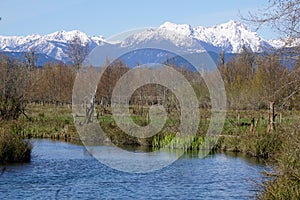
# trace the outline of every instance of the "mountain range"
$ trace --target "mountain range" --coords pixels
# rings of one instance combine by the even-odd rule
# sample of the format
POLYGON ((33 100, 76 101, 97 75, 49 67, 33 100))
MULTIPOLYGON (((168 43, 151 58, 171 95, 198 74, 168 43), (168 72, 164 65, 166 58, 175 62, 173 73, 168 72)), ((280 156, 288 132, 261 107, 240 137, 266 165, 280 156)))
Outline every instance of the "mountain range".
POLYGON ((25 36, 0 36, 0 51, 4 54, 13 57, 21 57, 28 49, 33 48, 38 55, 38 63, 42 64, 48 61, 63 62, 68 63, 69 59, 66 52, 69 41, 77 35, 83 43, 88 44, 90 51, 98 46, 103 48, 114 49, 124 49, 139 48, 146 47, 154 43, 167 44, 178 48, 184 53, 195 53, 203 51, 207 51, 217 53, 223 52, 231 54, 235 54, 241 52, 243 45, 250 51, 258 53, 282 47, 285 44, 279 40, 268 41, 264 39, 255 32, 251 31, 247 26, 240 22, 231 20, 229 22, 209 27, 198 26, 194 28, 187 24, 178 24, 166 22, 157 28, 150 28, 138 33, 133 34, 122 41, 113 41, 107 40, 102 36, 90 36, 77 30, 69 31, 59 31, 49 34, 43 36, 36 34, 25 36))

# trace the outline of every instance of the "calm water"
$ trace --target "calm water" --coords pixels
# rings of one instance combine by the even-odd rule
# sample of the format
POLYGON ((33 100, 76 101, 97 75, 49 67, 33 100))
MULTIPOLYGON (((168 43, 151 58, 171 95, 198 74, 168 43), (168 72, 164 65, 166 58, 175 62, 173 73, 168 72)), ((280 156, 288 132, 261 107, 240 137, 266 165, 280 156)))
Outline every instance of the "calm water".
POLYGON ((110 168, 102 164, 88 154, 84 147, 62 142, 58 142, 47 140, 35 140, 33 143, 32 161, 28 164, 6 166, 6 170, 0 177, 0 199, 114 199, 126 199, 130 198, 141 199, 253 199, 257 191, 257 183, 261 182, 263 178, 260 172, 265 167, 255 162, 238 156, 223 154, 210 155, 204 159, 197 158, 190 155, 186 155, 171 165, 161 170, 145 174, 133 174, 121 172, 110 168))

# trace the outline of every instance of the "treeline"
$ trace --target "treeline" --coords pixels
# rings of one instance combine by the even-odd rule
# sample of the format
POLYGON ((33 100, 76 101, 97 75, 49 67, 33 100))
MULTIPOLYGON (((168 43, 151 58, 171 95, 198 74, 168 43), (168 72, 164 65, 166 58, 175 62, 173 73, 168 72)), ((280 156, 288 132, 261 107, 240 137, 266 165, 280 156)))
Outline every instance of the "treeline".
POLYGON ((264 109, 269 109, 270 103, 273 103, 279 109, 299 109, 300 93, 299 95, 300 83, 300 58, 296 56, 292 57, 282 56, 287 53, 257 54, 251 53, 244 47, 242 53, 237 56, 226 63, 222 62, 222 57, 225 55, 220 55, 219 69, 221 73, 225 86, 229 108, 238 110, 249 109, 253 110, 264 109), (288 60, 284 60, 285 57, 288 60))
POLYGON ((28 103, 39 103, 43 104, 47 103, 56 104, 67 104, 71 103, 72 88, 75 77, 75 73, 73 69, 63 64, 46 64, 40 69, 36 68, 31 65, 14 60, 11 60, 7 57, 1 55, 0 62, 0 114, 1 118, 6 120, 13 119, 17 119, 19 115, 24 114, 26 117, 25 108, 28 103))
MULTIPOLYGON (((281 54, 253 54, 244 47, 242 53, 225 63, 224 54, 221 52, 217 65, 224 81, 227 97, 227 104, 229 109, 234 109, 238 110, 245 109, 268 109, 271 101, 279 108, 284 109, 299 109, 299 104, 300 96, 299 92, 300 84, 300 62, 299 57, 292 70, 283 64, 281 54)), ((16 119, 21 113, 25 114, 24 109, 27 103, 52 104, 71 104, 73 86, 76 75, 77 67, 68 66, 62 63, 48 63, 40 68, 36 68, 30 56, 27 55, 27 62, 23 63, 18 61, 12 60, 4 56, 0 56, 0 115, 2 119, 16 119)), ((99 83, 95 99, 96 104, 106 106, 110 105, 112 92, 116 83, 122 75, 130 70, 122 61, 117 61, 106 69, 99 83)), ((166 103, 164 105, 173 106, 177 100, 170 90, 160 85, 150 84, 139 88, 130 99, 131 103, 140 105, 166 103)), ((200 107, 205 108, 210 108, 210 101, 209 92, 200 74, 188 70, 183 67, 173 67, 187 78, 193 87, 199 99, 200 107)), ((214 72, 204 72, 208 74, 214 72)))

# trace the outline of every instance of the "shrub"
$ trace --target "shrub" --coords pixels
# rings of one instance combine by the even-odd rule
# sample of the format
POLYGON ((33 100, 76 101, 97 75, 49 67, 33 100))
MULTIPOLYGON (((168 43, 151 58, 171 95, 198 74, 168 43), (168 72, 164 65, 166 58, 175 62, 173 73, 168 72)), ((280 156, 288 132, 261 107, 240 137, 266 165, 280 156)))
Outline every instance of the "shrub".
POLYGON ((27 140, 24 140, 20 135, 11 133, 12 132, 2 131, 0 129, 0 164, 7 163, 28 162, 30 162, 30 156, 32 147, 31 143, 27 140))
POLYGON ((264 188, 263 192, 259 196, 260 199, 300 199, 300 142, 299 127, 296 127, 295 130, 288 130, 289 128, 285 131, 285 138, 281 149, 277 157, 273 172, 268 172, 268 175, 272 177, 264 183, 264 188))

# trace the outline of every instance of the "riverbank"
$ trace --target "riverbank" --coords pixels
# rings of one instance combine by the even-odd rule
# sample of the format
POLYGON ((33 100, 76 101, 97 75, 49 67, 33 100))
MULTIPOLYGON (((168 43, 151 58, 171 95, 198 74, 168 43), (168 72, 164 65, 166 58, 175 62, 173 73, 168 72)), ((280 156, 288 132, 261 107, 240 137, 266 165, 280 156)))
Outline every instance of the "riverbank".
MULTIPOLYGON (((267 173, 274 178, 264 184, 265 191, 259 197, 265 199, 276 198, 291 199, 300 198, 300 160, 299 113, 296 111, 283 111, 275 122, 277 128, 272 132, 267 134, 267 119, 268 113, 264 110, 258 111, 228 111, 222 133, 213 151, 224 151, 241 152, 248 156, 262 158, 266 163, 271 162, 274 167, 274 171, 267 173)), ((81 142, 74 125, 71 108, 65 106, 45 105, 47 106, 35 105, 28 105, 27 110, 27 114, 29 118, 22 116, 17 120, 5 121, 0 122, 1 131, 16 136, 26 139, 31 138, 45 138, 61 140, 68 142, 80 144, 81 142)), ((121 146, 125 145, 149 147, 155 149, 165 146, 169 143, 178 131, 179 124, 179 120, 176 114, 169 116, 165 128, 159 133, 151 138, 141 139, 129 136, 121 131, 114 121, 109 111, 101 114, 98 118, 100 124, 102 128, 106 133, 110 141, 117 145, 121 146)), ((197 135, 187 148, 181 140, 168 148, 186 148, 187 151, 200 149, 204 141, 204 136, 207 130, 210 120, 210 112, 207 110, 200 110, 201 118, 197 135)), ((148 123, 146 114, 142 115, 133 115, 133 119, 137 124, 144 125, 148 123)), ((30 157, 23 157, 27 159, 11 160, 12 162, 25 161, 30 160, 30 157)), ((17 141, 22 141, 25 145, 24 140, 12 140, 17 141)), ((20 143, 15 142, 18 147, 20 143)), ((14 153, 19 151, 12 150, 14 153)))
POLYGON ((28 139, 33 138, 43 138, 59 140, 63 140, 68 142, 72 142, 81 141, 76 131, 73 121, 72 112, 71 108, 67 106, 45 105, 32 105, 27 106, 26 112, 28 117, 22 115, 16 120, 4 121, 0 121, 0 125, 1 129, 7 130, 12 132, 12 133, 20 135, 24 138, 28 139))
MULTIPOLYGON (((273 158, 278 151, 284 138, 285 127, 290 127, 295 125, 299 119, 297 112, 286 111, 281 114, 282 118, 276 121, 276 125, 277 129, 272 133, 267 133, 267 116, 268 114, 266 110, 254 111, 241 110, 243 111, 228 111, 222 132, 213 151, 226 151, 241 152, 248 155, 265 159, 269 158, 273 158)), ((4 121, 0 122, 1 130, 15 134, 27 139, 34 138, 44 138, 61 140, 73 143, 82 143, 74 125, 74 121, 71 108, 67 106, 45 105, 36 105, 32 104, 27 106, 26 114, 30 117, 20 116, 18 120, 4 121)), ((152 137, 143 139, 134 137, 124 133, 117 125, 112 116, 109 110, 98 116, 99 123, 108 138, 113 144, 121 146, 131 145, 132 146, 143 146, 157 149, 165 146, 169 144, 179 130, 180 120, 176 113, 169 116, 162 131, 152 137)), ((187 142, 192 144, 189 146, 184 145, 184 138, 175 142, 173 146, 169 146, 169 148, 186 148, 186 150, 199 150, 204 141, 204 137, 207 131, 210 121, 211 114, 209 110, 200 110, 201 116, 197 134, 192 141, 187 142)), ((146 114, 139 115, 133 114, 133 121, 142 126, 149 124, 146 114)), ((142 113, 147 113, 147 109, 142 113)))
POLYGON ((299 125, 288 127, 284 127, 282 131, 283 136, 282 141, 280 147, 276 152, 276 154, 273 158, 275 162, 273 166, 271 171, 264 173, 270 177, 269 181, 265 182, 263 186, 264 188, 263 193, 260 194, 259 199, 300 199, 300 134, 299 125))

